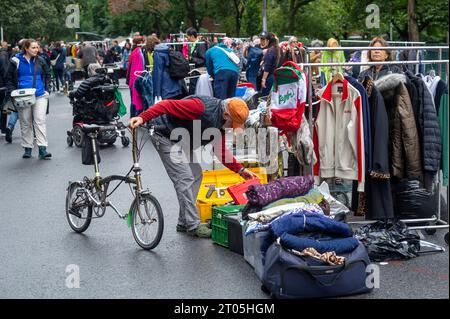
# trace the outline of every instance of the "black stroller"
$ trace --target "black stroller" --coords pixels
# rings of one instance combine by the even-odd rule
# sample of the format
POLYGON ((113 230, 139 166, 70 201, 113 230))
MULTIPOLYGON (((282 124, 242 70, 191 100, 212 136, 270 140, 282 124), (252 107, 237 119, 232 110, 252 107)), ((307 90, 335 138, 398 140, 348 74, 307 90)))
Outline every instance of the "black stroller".
POLYGON ((125 136, 126 127, 123 123, 119 121, 120 118, 118 114, 120 106, 115 94, 117 86, 109 76, 106 69, 97 69, 98 74, 83 81, 77 89, 69 93, 70 102, 73 108, 73 117, 72 130, 67 132, 67 143, 70 148, 74 144, 78 147, 82 147, 85 135, 82 129, 84 124, 92 124, 108 126, 114 125, 116 130, 109 130, 101 131, 98 136, 98 142, 103 145, 113 145, 120 136, 123 147, 127 147, 131 140, 125 136))

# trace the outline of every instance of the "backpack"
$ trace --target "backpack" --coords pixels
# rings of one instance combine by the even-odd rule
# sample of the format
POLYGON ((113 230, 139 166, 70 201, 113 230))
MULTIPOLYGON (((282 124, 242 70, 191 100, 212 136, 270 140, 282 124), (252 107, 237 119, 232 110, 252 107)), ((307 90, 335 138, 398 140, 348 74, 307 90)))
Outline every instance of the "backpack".
POLYGON ((276 127, 284 133, 295 132, 300 128, 301 121, 305 110, 306 102, 307 86, 305 73, 294 63, 290 62, 286 62, 283 66, 275 70, 274 75, 274 83, 272 88, 270 104, 271 120, 272 126, 276 127))
POLYGON ((189 62, 186 60, 181 52, 174 50, 169 50, 169 74, 171 78, 175 80, 179 80, 183 79, 189 75, 190 69, 189 62))

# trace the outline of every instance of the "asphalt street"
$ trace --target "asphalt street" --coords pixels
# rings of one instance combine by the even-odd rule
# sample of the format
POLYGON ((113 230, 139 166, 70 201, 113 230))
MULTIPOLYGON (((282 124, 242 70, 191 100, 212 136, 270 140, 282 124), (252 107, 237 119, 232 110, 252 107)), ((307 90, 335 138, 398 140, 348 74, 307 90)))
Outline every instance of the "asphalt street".
MULTIPOLYGON (((192 238, 175 231, 178 212, 178 205, 174 189, 152 144, 147 142, 141 157, 143 181, 161 203, 165 218, 165 228, 162 240, 157 248, 150 252, 140 249, 134 241, 130 227, 110 209, 103 219, 95 219, 84 235, 75 234, 70 228, 65 218, 65 199, 68 182, 78 180, 84 176, 93 174, 93 167, 81 165, 81 149, 66 146, 66 131, 71 128, 72 110, 67 97, 55 93, 51 95, 48 123, 49 151, 53 153, 52 161, 38 160, 36 148, 31 159, 25 160, 21 158, 23 151, 20 145, 20 125, 16 126, 12 144, 8 144, 0 136, 0 270, 0 298, 125 298, 178 299, 191 298, 206 299, 215 298, 251 299, 268 298, 260 289, 261 284, 253 270, 241 256, 215 244, 210 240, 192 238), (72 270, 72 264, 79 268, 80 288, 67 288, 66 281, 72 270)), ((421 256, 412 260, 380 265, 380 288, 368 294, 351 298, 449 298, 449 256, 447 251, 443 253, 421 256)), ((132 165, 131 148, 123 148, 119 139, 114 146, 101 149, 101 175, 126 174, 132 165)), ((128 186, 122 185, 113 196, 112 201, 123 213, 128 210, 132 197, 128 186)), ((443 239, 447 230, 440 230, 433 236, 425 238, 448 249, 443 239)), ((129 101, 128 90, 123 90, 126 105, 129 101)))

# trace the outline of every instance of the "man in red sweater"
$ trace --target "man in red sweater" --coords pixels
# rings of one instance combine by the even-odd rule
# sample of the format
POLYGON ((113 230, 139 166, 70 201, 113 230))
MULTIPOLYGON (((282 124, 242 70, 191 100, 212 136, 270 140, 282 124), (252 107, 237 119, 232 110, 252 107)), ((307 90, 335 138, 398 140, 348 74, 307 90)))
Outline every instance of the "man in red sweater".
POLYGON ((138 116, 130 119, 129 127, 134 128, 148 122, 160 128, 152 137, 152 141, 176 190, 180 208, 178 223, 176 229, 180 232, 186 232, 191 235, 206 238, 211 237, 211 230, 206 224, 202 224, 196 206, 196 200, 202 180, 202 169, 200 164, 188 159, 192 156, 193 151, 203 145, 213 143, 215 154, 227 168, 239 174, 246 179, 256 178, 257 176, 237 162, 225 146, 224 129, 230 128, 235 129, 242 129, 249 113, 246 103, 240 99, 232 99, 222 100, 210 97, 198 96, 192 96, 182 100, 165 100, 156 104, 138 116), (211 133, 218 133, 219 139, 211 139, 211 133), (188 132, 189 141, 180 139, 180 135, 185 137, 188 132), (182 142, 185 146, 187 141, 189 145, 187 149, 180 145, 182 142), (208 139, 202 139, 204 131, 208 139), (218 131, 210 131, 214 128, 218 131))

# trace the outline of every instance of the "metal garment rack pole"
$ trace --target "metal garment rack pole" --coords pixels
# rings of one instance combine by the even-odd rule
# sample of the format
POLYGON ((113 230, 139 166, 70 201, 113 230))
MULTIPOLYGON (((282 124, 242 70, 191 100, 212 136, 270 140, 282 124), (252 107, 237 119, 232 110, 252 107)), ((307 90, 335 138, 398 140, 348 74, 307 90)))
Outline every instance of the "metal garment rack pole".
POLYGON ((209 35, 214 35, 225 36, 228 34, 224 33, 198 33, 198 35, 204 35, 208 36, 209 35))
MULTIPOLYGON (((216 36, 214 35, 221 36, 225 36, 228 34, 224 33, 197 33, 197 35, 212 36, 216 36)), ((174 37, 172 36, 177 36, 184 37, 188 35, 184 33, 177 33, 175 34, 171 34, 168 36, 174 37)))
POLYGON ((366 66, 387 65, 391 65, 424 64, 439 64, 449 63, 449 60, 421 60, 419 61, 396 61, 374 62, 347 62, 339 63, 341 62, 333 63, 307 63, 299 64, 299 66, 313 67, 314 66, 321 67, 344 66, 366 66))
POLYGON ((197 44, 203 44, 206 42, 178 42, 166 43, 162 42, 161 44, 172 45, 177 45, 192 44, 196 43, 197 44))
MULTIPOLYGON (((365 50, 422 50, 449 50, 449 48, 444 46, 420 46, 418 47, 341 47, 337 48, 319 47, 311 47, 313 48, 304 47, 305 51, 305 56, 307 63, 299 64, 299 66, 307 68, 308 86, 309 124, 312 138, 313 136, 313 114, 312 91, 312 82, 311 67, 351 66, 393 65, 426 64, 446 64, 447 75, 448 74, 449 60, 432 60, 410 61, 397 61, 375 62, 355 62, 333 63, 309 63, 309 53, 316 51, 336 51, 365 50)), ((438 185, 437 189, 438 195, 438 216, 436 217, 424 219, 401 220, 406 224, 425 222, 432 223, 437 224, 433 226, 425 226, 407 227, 412 230, 449 228, 449 224, 441 219, 441 211, 440 202, 441 184, 438 177, 438 185)), ((369 224, 375 222, 368 220, 361 222, 349 222, 349 224, 369 224)))
MULTIPOLYGON (((418 44, 426 44, 426 42, 405 41, 404 41, 387 41, 387 43, 391 44, 403 44, 407 45, 409 44, 413 45, 418 44)), ((344 43, 366 43, 368 44, 372 42, 369 40, 342 40, 339 42, 344 43)))
POLYGON ((304 46, 305 49, 309 50, 309 52, 316 51, 355 51, 386 50, 390 51, 391 50, 438 50, 440 49, 445 50, 449 50, 449 46, 416 46, 404 47, 400 46, 378 47, 359 47, 361 46, 355 47, 306 47, 304 46))

